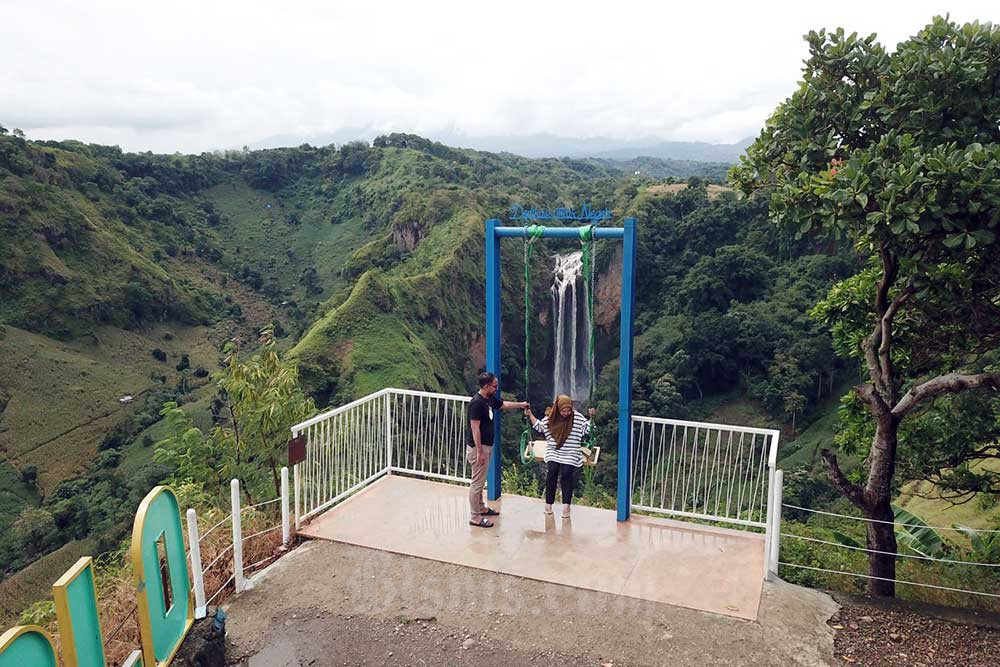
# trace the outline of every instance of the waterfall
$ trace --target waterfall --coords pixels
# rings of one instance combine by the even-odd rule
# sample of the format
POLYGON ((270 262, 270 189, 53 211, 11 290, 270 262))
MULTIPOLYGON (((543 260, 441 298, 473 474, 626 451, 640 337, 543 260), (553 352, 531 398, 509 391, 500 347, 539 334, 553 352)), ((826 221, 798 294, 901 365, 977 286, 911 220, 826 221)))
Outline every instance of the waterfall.
POLYGON ((578 251, 555 257, 554 280, 551 288, 553 309, 555 359, 553 373, 553 390, 555 395, 567 394, 580 404, 587 403, 589 387, 589 350, 591 333, 587 317, 586 288, 582 281, 582 253, 578 251))

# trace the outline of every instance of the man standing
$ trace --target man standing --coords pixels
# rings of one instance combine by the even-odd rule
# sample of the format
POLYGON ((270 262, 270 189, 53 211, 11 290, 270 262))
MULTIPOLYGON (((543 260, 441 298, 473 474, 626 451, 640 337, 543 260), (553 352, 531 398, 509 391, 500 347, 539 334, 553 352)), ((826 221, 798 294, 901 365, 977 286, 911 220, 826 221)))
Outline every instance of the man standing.
POLYGON ((493 409, 511 410, 528 408, 529 403, 504 401, 497 396, 498 384, 496 376, 488 371, 478 375, 479 391, 472 396, 468 410, 470 427, 467 438, 467 449, 466 458, 472 468, 472 479, 469 494, 471 516, 470 525, 484 528, 493 527, 493 523, 485 517, 499 515, 497 511, 487 506, 483 500, 483 490, 485 486, 488 465, 491 457, 494 435, 493 409))

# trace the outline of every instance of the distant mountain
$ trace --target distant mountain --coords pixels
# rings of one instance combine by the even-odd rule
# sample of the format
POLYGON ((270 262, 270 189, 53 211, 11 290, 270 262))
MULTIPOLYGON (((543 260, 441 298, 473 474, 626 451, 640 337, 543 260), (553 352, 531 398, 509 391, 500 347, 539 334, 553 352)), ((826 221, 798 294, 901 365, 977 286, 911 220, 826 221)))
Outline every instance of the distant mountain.
MULTIPOLYGON (((426 133, 428 138, 446 145, 498 153, 505 152, 531 158, 556 157, 584 158, 589 157, 619 160, 630 160, 641 157, 731 164, 737 162, 739 157, 753 141, 752 137, 730 144, 667 141, 654 137, 626 140, 603 137, 578 138, 542 133, 527 135, 468 135, 452 132, 426 133)), ((251 150, 303 145, 323 146, 359 140, 370 142, 377 136, 386 133, 370 127, 351 127, 328 133, 306 135, 286 134, 269 137, 250 145, 251 150)))

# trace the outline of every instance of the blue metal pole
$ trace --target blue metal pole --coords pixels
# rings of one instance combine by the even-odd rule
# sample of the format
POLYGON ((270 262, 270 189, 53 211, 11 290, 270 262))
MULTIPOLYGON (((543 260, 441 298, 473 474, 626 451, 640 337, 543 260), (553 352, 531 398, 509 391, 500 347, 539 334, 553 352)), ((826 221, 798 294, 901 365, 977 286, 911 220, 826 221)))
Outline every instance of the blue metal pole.
POLYGON ((631 419, 633 347, 633 318, 636 244, 636 219, 627 217, 624 222, 621 315, 620 330, 619 418, 618 439, 617 521, 627 521, 630 515, 631 501, 631 419))
MULTIPOLYGON (((497 376, 499 384, 500 372, 500 253, 499 238, 495 232, 500 222, 496 219, 488 219, 486 223, 486 328, 487 341, 486 350, 486 369, 497 376)), ((494 422, 494 446, 487 473, 487 495, 489 500, 497 500, 501 497, 502 461, 500 430, 500 411, 496 411, 494 422)))
MULTIPOLYGON (((543 227, 541 238, 566 238, 579 239, 579 227, 543 227)), ((622 239, 625 233, 625 229, 618 227, 595 227, 594 232, 595 238, 602 239, 611 238, 622 239)), ((527 235, 527 227, 496 227, 495 231, 497 236, 502 238, 515 237, 523 237, 527 235)))

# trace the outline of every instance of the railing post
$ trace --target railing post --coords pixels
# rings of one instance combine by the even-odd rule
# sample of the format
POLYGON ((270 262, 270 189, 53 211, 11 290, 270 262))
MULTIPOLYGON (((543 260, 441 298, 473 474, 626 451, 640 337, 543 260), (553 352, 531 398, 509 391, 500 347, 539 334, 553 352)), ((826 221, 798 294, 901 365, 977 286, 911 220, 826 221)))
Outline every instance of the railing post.
MULTIPOLYGON (((297 532, 300 527, 300 518, 301 514, 300 509, 300 498, 301 490, 299 469, 301 464, 297 463, 293 465, 293 482, 294 504, 294 527, 297 532)), ((299 435, 293 431, 293 437, 299 435)))
POLYGON ((767 502, 765 526, 764 547, 764 559, 763 576, 765 580, 770 581, 771 579, 770 571, 771 571, 770 565, 771 559, 770 555, 772 542, 774 507, 774 493, 775 469, 769 466, 768 471, 767 494, 767 502))
POLYGON ((385 429, 386 451, 386 470, 387 474, 392 474, 392 435, 391 404, 392 390, 388 390, 385 395, 385 429))
POLYGON ((773 496, 772 500, 774 507, 769 554, 769 568, 772 575, 777 578, 779 567, 781 522, 783 495, 783 471, 778 469, 775 473, 773 496))
POLYGON ((195 601, 195 618, 200 619, 206 617, 206 602, 200 548, 200 539, 196 513, 193 508, 189 508, 186 513, 189 540, 191 568, 195 601))
POLYGON ((243 568, 243 559, 240 498, 240 485, 239 480, 234 478, 231 482, 231 507, 232 515, 231 519, 233 543, 233 566, 234 584, 236 593, 242 592, 245 587, 245 582, 243 568))
POLYGON ((281 468, 281 511, 282 533, 282 543, 285 548, 290 544, 290 518, 289 489, 289 478, 287 465, 281 468))

